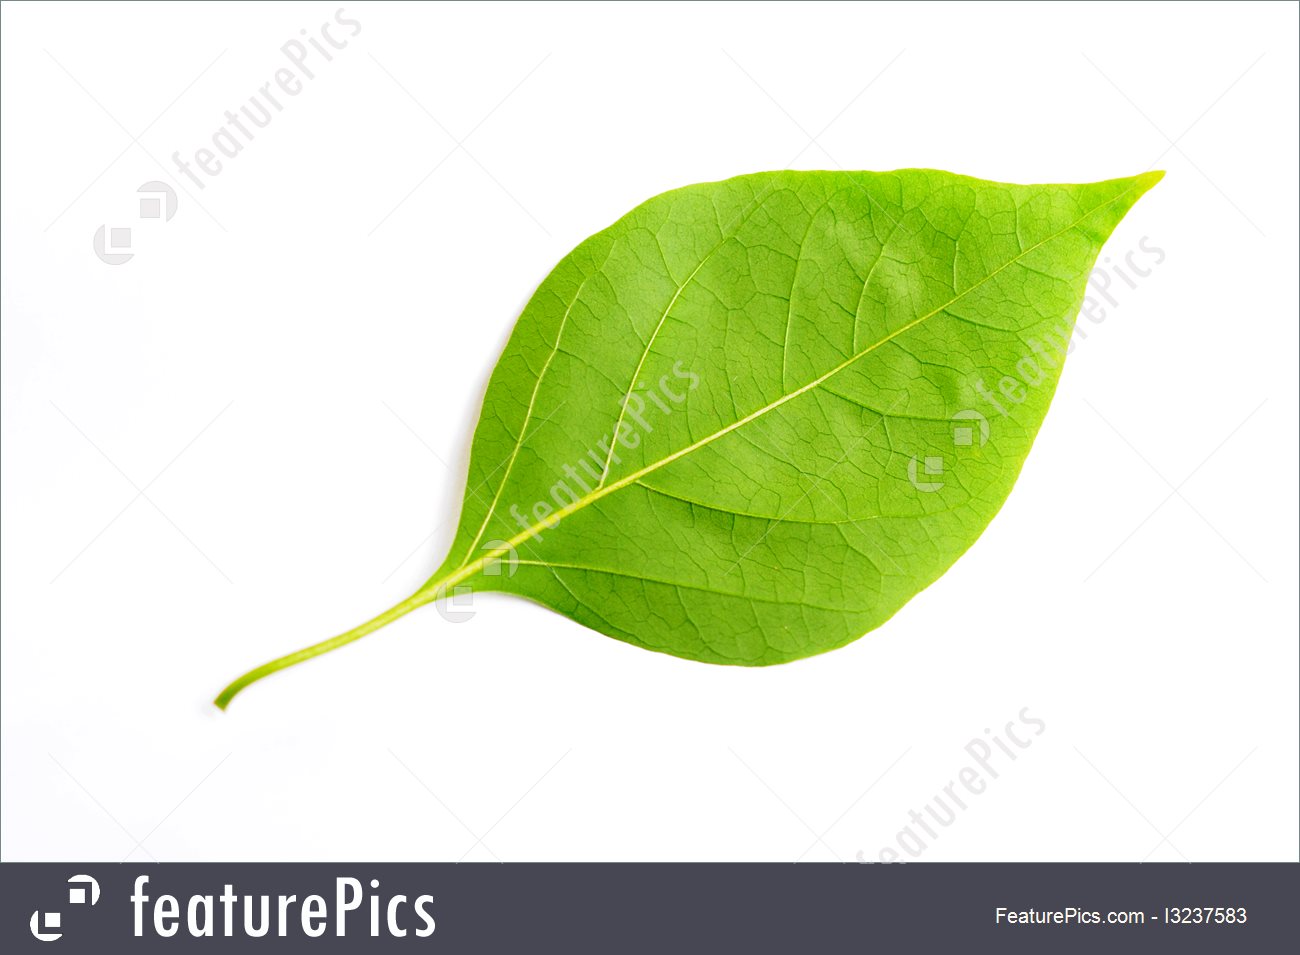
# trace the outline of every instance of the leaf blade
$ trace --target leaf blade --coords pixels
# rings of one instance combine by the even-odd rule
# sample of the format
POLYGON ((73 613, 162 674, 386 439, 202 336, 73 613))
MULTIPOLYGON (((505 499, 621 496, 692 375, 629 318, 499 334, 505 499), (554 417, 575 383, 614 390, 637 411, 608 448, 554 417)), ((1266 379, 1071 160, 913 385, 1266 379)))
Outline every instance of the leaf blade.
MULTIPOLYGON (((573 290, 533 384, 511 461, 529 460, 500 481, 492 499, 514 501, 514 526, 493 509, 483 514, 471 549, 493 530, 520 555, 514 576, 478 579, 474 587, 520 593, 619 639, 709 662, 773 663, 837 647, 876 627, 947 568, 974 540, 1005 499, 1055 387, 1055 374, 992 449, 977 494, 923 498, 899 496, 891 429, 920 425, 911 441, 932 445, 936 426, 950 427, 957 386, 951 373, 915 374, 900 387, 885 387, 909 361, 897 352, 876 363, 866 359, 901 339, 940 349, 965 326, 998 345, 1032 327, 1072 317, 1099 245, 1135 200, 1159 178, 1151 175, 1082 186, 1011 187, 928 171, 901 171, 864 184, 829 173, 776 173, 693 187, 656 198, 585 243, 559 265, 521 316, 517 336, 546 328, 545 313, 530 323, 530 310, 565 286, 573 290), (628 422, 628 404, 595 399, 634 395, 640 378, 682 379, 683 353, 714 387, 644 429, 636 448, 611 440, 628 422), (726 320, 738 313, 740 342, 760 342, 758 358, 741 348, 740 360, 773 363, 775 319, 781 318, 779 392, 743 377, 717 341, 733 333, 726 320), (569 366, 556 382, 547 420, 561 416, 561 440, 526 433, 548 372, 560 354, 569 366), (747 311, 732 309, 738 295, 760 296, 782 282, 782 241, 799 232, 783 311, 768 300, 747 311), (964 212, 990 225, 1011 212, 1015 228, 974 243, 965 225, 949 236, 944 219, 964 212), (563 332, 587 288, 600 289, 584 315, 587 327, 565 344, 563 332), (899 529, 901 521, 929 521, 947 541, 941 548, 899 529), (851 494, 844 471, 868 475, 876 506, 857 514, 847 504, 872 504, 869 494, 851 494), (907 205, 907 193, 926 190, 964 192, 963 201, 907 205), (829 471, 778 454, 783 440, 832 464, 829 471), (852 288, 840 263, 862 279, 851 321, 836 317, 852 288), (583 387, 577 376, 584 368, 599 381, 599 363, 623 367, 598 388, 583 387), (820 283, 795 304, 801 266, 812 261, 820 283), (942 236, 952 239, 952 255, 914 253, 942 236), (621 320, 634 332, 619 343, 599 333, 621 320), (905 511, 891 514, 879 502, 885 484, 905 511), (543 523, 548 496, 564 523, 552 530, 543 523), (949 326, 927 343, 919 330, 926 323, 949 326), (857 443, 835 457, 837 435, 853 434, 857 443), (987 260, 1011 241, 1017 250, 992 267, 987 260), (713 216, 701 214, 700 192, 722 190, 709 198, 713 216), (1051 306, 1043 314, 1018 298, 1026 294, 1051 306), (868 227, 845 233, 846 210, 868 227), (827 423, 820 449, 808 423, 827 423), (573 413, 563 413, 569 388, 578 391, 573 413), (747 227, 762 241, 742 241, 747 227), (792 195, 805 213, 792 216, 792 195), (850 387, 824 388, 836 378, 850 387)), ((476 436, 475 457, 491 458, 492 443, 476 436)))

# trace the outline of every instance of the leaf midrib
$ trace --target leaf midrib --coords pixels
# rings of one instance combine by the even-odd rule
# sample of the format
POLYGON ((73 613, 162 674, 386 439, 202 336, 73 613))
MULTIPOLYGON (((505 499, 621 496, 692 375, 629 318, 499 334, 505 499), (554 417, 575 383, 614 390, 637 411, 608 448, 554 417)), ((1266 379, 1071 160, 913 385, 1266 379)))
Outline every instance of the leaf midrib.
POLYGON ((500 547, 471 563, 462 565, 443 577, 431 579, 421 590, 433 599, 441 591, 474 575, 488 563, 514 550, 543 531, 554 529, 558 522, 652 473, 706 446, 823 384, 878 348, 951 307, 1039 248, 1074 230, 1091 217, 1125 198, 1140 187, 1140 182, 1135 184, 1089 210, 1067 226, 1023 250, 983 278, 938 307, 905 324, 806 384, 707 436, 614 482, 599 487, 509 539, 500 547))

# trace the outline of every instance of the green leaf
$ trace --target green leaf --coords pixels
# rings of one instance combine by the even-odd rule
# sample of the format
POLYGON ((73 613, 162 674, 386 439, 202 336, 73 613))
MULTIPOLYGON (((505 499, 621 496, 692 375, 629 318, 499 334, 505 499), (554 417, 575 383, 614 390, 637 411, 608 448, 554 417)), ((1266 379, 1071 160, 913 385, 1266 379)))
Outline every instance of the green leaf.
POLYGON ((1160 172, 1084 185, 1009 185, 928 169, 885 173, 781 171, 691 186, 656 196, 578 246, 555 267, 526 306, 491 378, 475 435, 459 530, 445 563, 416 594, 362 627, 254 670, 225 689, 218 706, 259 677, 347 643, 452 590, 501 591, 528 597, 608 636, 692 660, 745 666, 782 663, 843 646, 878 626, 945 571, 975 541, 1008 496, 1048 408, 1090 270, 1105 239, 1136 200, 1163 176, 1160 172))

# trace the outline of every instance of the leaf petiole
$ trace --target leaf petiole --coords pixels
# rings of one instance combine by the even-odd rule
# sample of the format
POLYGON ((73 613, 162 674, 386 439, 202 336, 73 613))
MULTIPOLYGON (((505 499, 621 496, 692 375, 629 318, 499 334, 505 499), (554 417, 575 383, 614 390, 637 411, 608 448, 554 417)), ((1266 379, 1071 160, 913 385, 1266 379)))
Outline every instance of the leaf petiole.
POLYGON ((238 693, 251 684, 276 672, 343 646, 383 627, 419 607, 437 598, 437 593, 422 588, 410 597, 363 624, 337 636, 268 662, 244 674, 229 684, 214 700, 215 706, 224 710, 238 693))

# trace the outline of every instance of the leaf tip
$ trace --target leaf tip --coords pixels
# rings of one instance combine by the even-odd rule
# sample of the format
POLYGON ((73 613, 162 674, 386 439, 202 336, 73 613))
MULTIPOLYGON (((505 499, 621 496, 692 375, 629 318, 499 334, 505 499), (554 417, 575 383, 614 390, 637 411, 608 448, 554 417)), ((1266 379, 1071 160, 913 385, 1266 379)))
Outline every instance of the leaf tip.
POLYGON ((1146 192, 1158 183, 1165 177, 1165 170, 1152 170, 1134 177, 1135 181, 1141 188, 1142 192, 1146 192))

